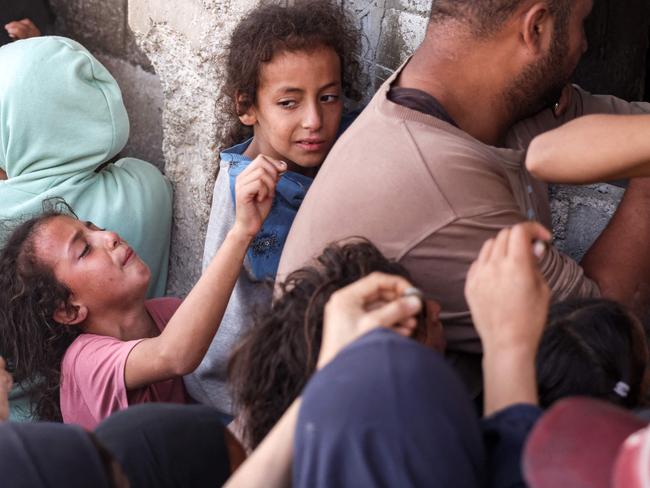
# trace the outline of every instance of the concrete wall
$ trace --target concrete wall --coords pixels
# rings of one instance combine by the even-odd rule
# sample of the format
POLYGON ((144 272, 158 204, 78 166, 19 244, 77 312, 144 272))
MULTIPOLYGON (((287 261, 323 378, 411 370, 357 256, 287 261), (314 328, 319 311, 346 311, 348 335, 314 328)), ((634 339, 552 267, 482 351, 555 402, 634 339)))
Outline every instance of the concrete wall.
POLYGON ((121 154, 146 160, 155 164, 163 170, 164 158, 162 150, 162 91, 159 80, 146 56, 138 47, 131 31, 127 25, 127 0, 49 0, 56 17, 54 33, 75 39, 88 48, 110 71, 121 87, 125 104, 130 117, 131 129, 129 142, 121 154))
POLYGON ((182 296, 199 277, 203 245, 217 166, 217 148, 224 137, 227 124, 226 111, 221 102, 220 81, 223 76, 223 50, 232 29, 242 14, 254 5, 253 1, 186 0, 181 2, 170 0, 130 0, 129 5, 129 23, 135 34, 139 45, 149 58, 160 78, 163 91, 163 148, 166 160, 165 171, 174 185, 175 195, 172 252, 168 291, 182 296))
MULTIPOLYGON (((175 187, 174 231, 169 289, 170 293, 183 294, 199 275, 202 246, 216 170, 217 150, 223 137, 224 109, 220 104, 220 79, 222 75, 223 48, 231 30, 244 12, 255 5, 258 0, 128 0, 83 0, 51 0, 57 16, 57 31, 81 41, 105 63, 120 83, 132 124, 131 140, 125 153, 147 159, 164 168, 175 187)), ((592 46, 576 75, 577 81, 592 91, 614 93, 629 99, 642 97, 646 90, 646 61, 650 4, 649 0, 596 0, 593 17, 588 27, 592 46)), ((416 47, 424 35, 431 0, 338 0, 356 15, 364 35, 365 86, 367 98, 416 47)), ((554 217, 558 246, 578 258, 606 223, 623 191, 607 184, 578 189, 564 187, 552 189, 554 217)))

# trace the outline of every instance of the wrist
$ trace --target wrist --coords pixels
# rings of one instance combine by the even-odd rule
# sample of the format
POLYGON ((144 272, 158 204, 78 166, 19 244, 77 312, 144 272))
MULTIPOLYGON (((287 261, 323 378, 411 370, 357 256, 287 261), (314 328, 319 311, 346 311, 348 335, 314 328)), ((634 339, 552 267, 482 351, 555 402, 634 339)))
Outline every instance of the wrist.
POLYGON ((484 344, 483 351, 483 361, 484 365, 492 365, 501 368, 514 368, 520 366, 535 365, 536 348, 520 344, 512 345, 498 344, 494 344, 484 344))
POLYGON ((229 231, 226 237, 227 240, 242 244, 248 247, 255 235, 248 232, 241 226, 236 223, 229 231))
POLYGON ((535 352, 526 347, 518 347, 509 349, 485 351, 483 359, 483 363, 485 410, 484 414, 488 416, 515 404, 538 404, 535 359, 535 352))

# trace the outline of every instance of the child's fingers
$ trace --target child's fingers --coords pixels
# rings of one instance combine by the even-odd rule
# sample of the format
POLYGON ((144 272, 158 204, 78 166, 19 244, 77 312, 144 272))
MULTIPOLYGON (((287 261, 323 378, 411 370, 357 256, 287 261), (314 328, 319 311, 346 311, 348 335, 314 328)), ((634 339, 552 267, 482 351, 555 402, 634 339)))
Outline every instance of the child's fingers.
POLYGON ((404 291, 413 286, 409 281, 400 276, 387 274, 379 272, 374 272, 339 291, 338 294, 354 297, 356 301, 364 305, 375 302, 379 300, 384 300, 388 301, 402 295, 404 291))
POLYGON ((494 257, 496 258, 503 257, 507 255, 508 247, 508 243, 510 235, 511 229, 509 228, 503 228, 498 234, 494 241, 494 243, 490 253, 490 257, 494 257))
POLYGON ((476 261, 482 262, 490 259, 494 245, 495 239, 491 238, 484 242, 483 246, 482 246, 476 261))
POLYGON ((536 259, 533 253, 533 245, 536 240, 547 242, 551 240, 551 233, 544 227, 540 224, 535 222, 527 222, 517 225, 512 228, 510 239, 508 245, 508 254, 519 259, 527 259, 534 263, 536 259))
POLYGON ((250 201, 255 200, 260 202, 269 197, 270 192, 268 187, 264 183, 261 179, 257 179, 240 186, 237 192, 239 197, 241 197, 243 201, 250 201))
POLYGON ((274 196, 275 188, 277 182, 275 178, 271 175, 266 172, 263 168, 258 168, 251 173, 247 175, 242 174, 241 176, 245 176, 241 180, 237 180, 239 185, 247 185, 255 181, 261 181, 267 188, 270 195, 274 196))
POLYGON ((257 179, 264 175, 268 176, 271 181, 276 182, 278 178, 277 172, 272 168, 266 167, 263 165, 258 165, 256 166, 250 166, 243 172, 238 176, 238 180, 246 183, 252 180, 257 179))
POLYGON ((281 173, 285 172, 287 170, 287 166, 285 162, 268 157, 263 155, 258 155, 255 159, 242 174, 246 173, 247 171, 251 171, 257 168, 262 168, 275 178, 279 177, 281 173))
POLYGON ((379 325, 386 327, 393 326, 399 324, 403 327, 415 326, 415 320, 408 322, 412 317, 420 311, 422 303, 418 296, 407 296, 390 302, 368 313, 364 320, 365 325, 369 328, 379 325))

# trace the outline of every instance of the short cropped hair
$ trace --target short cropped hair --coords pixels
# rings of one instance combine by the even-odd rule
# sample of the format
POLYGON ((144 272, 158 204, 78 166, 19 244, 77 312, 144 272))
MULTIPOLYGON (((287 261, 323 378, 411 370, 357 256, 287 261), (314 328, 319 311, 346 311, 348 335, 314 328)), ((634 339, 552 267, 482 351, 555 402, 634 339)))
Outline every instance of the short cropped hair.
MULTIPOLYGON (((482 37, 495 33, 521 5, 526 0, 432 0, 430 23, 434 24, 449 20, 459 20, 472 23, 474 35, 482 37)), ((573 5, 573 0, 548 0, 550 10, 556 17, 561 28, 565 26, 573 5)))

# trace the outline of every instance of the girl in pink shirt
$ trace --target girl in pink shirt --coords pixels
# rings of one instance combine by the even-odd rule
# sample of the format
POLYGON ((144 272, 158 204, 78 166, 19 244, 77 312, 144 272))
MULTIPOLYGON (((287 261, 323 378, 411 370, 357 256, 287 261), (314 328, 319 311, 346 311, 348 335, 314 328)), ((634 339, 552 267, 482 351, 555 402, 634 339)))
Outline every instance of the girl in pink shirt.
POLYGON ((209 267, 184 301, 174 298, 144 300, 151 273, 148 267, 118 235, 58 211, 47 212, 22 224, 13 232, 0 256, 0 350, 14 370, 14 379, 34 393, 34 413, 43 420, 61 420, 91 429, 113 412, 137 403, 156 401, 184 403, 189 400, 180 378, 198 366, 218 328, 248 247, 270 210, 278 178, 287 168, 283 162, 260 156, 237 178, 236 222, 209 267))

